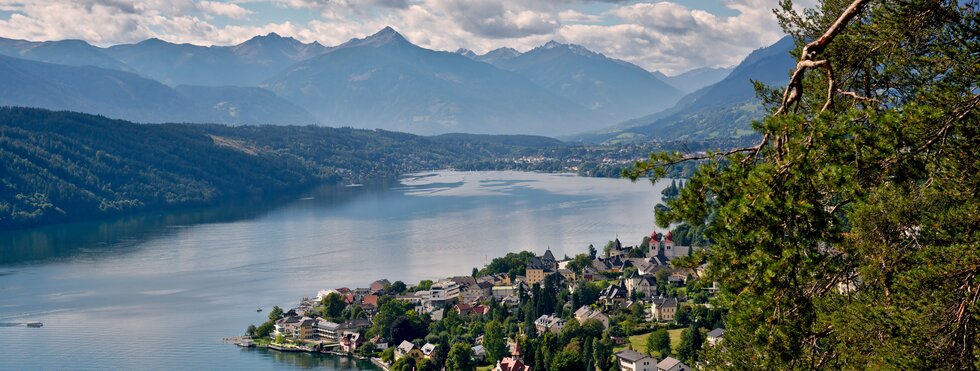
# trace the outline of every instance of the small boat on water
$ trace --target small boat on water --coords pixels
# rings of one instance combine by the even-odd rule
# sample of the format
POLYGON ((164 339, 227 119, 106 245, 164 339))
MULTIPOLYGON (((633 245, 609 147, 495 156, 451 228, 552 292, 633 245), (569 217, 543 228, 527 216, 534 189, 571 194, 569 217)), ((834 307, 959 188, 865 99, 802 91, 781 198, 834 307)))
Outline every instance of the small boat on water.
POLYGON ((260 308, 256 309, 256 312, 262 312, 262 310, 263 309, 260 308))
POLYGON ((43 323, 39 322, 30 322, 25 325, 28 327, 39 328, 43 326, 43 323))

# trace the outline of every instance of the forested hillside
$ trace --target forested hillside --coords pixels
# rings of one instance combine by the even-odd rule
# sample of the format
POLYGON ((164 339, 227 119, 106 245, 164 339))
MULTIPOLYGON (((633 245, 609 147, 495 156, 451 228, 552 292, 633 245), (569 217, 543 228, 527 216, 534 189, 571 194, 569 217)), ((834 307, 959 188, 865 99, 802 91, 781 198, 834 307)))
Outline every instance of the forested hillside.
POLYGON ((430 138, 393 132, 307 126, 242 126, 177 124, 145 125, 84 114, 21 108, 0 108, 0 229, 95 218, 142 210, 207 204, 230 198, 293 189, 301 189, 322 183, 355 182, 396 176, 407 172, 448 167, 463 161, 518 153, 525 148, 522 144, 556 143, 549 139, 529 137, 453 136, 430 138))

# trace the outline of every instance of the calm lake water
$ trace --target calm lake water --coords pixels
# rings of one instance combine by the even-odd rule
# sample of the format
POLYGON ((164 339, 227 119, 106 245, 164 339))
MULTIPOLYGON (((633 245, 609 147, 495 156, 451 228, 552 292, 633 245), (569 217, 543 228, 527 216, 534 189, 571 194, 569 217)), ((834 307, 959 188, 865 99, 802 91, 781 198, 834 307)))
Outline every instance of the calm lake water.
POLYGON ((399 184, 365 187, 325 188, 278 203, 269 202, 229 205, 201 210, 148 214, 114 220, 0 233, 0 369, 371 369, 370 365, 343 358, 242 349, 221 342, 222 337, 240 335, 249 324, 262 322, 272 305, 291 306, 322 288, 363 287, 379 277, 409 282, 470 273, 471 269, 510 251, 530 250, 542 253, 550 246, 557 256, 584 252, 591 242, 598 247, 618 235, 624 243, 635 244, 653 229, 653 209, 665 184, 520 172, 438 172, 407 177, 399 184), (42 320, 44 328, 26 328, 22 323, 42 320))

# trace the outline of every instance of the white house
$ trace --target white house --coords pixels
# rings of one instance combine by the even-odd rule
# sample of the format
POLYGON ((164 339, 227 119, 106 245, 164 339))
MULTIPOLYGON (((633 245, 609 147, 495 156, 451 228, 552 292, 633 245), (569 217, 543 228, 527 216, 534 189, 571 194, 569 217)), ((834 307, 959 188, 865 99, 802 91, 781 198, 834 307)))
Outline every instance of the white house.
POLYGON ((657 371, 657 363, 656 359, 648 355, 643 354, 630 349, 626 349, 616 353, 619 364, 621 370, 628 371, 657 371))

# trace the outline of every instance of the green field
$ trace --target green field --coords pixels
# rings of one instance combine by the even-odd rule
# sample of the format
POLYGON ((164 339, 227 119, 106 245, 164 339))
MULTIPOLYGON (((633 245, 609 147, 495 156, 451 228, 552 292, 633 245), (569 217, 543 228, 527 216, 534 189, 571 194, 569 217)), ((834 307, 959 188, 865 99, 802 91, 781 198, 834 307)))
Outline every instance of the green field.
MULTIPOLYGON (((631 344, 633 349, 640 352, 645 353, 647 337, 648 339, 650 332, 645 334, 636 335, 629 337, 629 344, 631 344)), ((671 349, 674 350, 680 345, 681 339, 681 333, 684 329, 676 329, 667 331, 670 337, 671 349)), ((625 343, 624 345, 618 346, 614 348, 614 353, 628 348, 625 343)), ((659 359, 664 357, 658 357, 659 359)))

